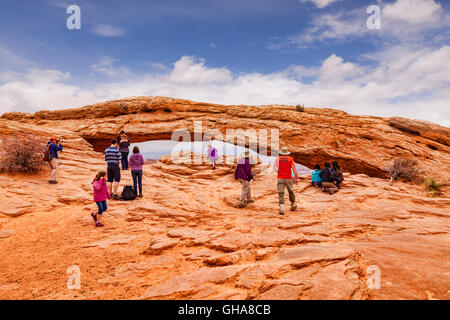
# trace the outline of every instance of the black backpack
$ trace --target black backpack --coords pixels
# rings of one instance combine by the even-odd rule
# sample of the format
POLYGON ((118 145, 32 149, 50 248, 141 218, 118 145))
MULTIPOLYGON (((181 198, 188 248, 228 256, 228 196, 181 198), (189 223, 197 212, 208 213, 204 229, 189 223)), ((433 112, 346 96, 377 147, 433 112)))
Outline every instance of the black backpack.
POLYGON ((131 186, 124 186, 123 193, 122 191, 121 199, 127 201, 131 201, 136 199, 136 193, 133 187, 131 186))

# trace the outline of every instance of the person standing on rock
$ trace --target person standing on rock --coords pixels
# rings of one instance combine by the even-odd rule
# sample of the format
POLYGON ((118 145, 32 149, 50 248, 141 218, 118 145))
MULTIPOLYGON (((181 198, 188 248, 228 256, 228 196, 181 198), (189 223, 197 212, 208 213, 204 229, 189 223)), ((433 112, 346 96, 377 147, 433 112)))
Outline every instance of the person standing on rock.
POLYGON ((274 171, 277 172, 277 187, 279 198, 279 214, 284 216, 285 212, 284 197, 284 191, 286 187, 289 194, 289 199, 291 203, 291 211, 295 211, 297 207, 295 200, 295 195, 293 185, 298 183, 298 175, 293 158, 289 156, 290 154, 287 147, 283 147, 279 153, 281 155, 274 161, 274 171))
POLYGON ((238 206, 240 208, 246 207, 246 205, 255 202, 251 198, 250 182, 255 178, 251 171, 250 157, 250 153, 248 151, 243 153, 242 157, 238 161, 238 163, 235 172, 235 179, 240 181, 242 188, 240 199, 238 206))
POLYGON ((133 154, 130 158, 129 165, 130 163, 134 187, 134 189, 137 195, 138 189, 137 189, 139 186, 139 198, 143 198, 142 187, 143 170, 142 167, 145 162, 143 157, 138 147, 136 145, 133 149, 133 154))
POLYGON ((119 145, 119 149, 121 153, 122 170, 128 170, 129 168, 128 158, 129 152, 130 141, 127 135, 123 134, 122 133, 121 139, 119 145))
POLYGON ((118 148, 118 144, 116 139, 111 140, 111 146, 105 150, 104 154, 105 160, 107 163, 107 175, 108 189, 110 194, 113 199, 117 200, 121 199, 120 198, 117 193, 118 187, 121 179, 121 175, 119 163, 121 160, 121 154, 118 148))
POLYGON ((107 210, 107 199, 111 199, 110 193, 107 186, 106 177, 106 172, 100 171, 96 176, 93 182, 94 200, 98 207, 98 212, 93 212, 91 215, 94 220, 96 227, 101 227, 105 226, 101 223, 101 218, 103 213, 107 210))
POLYGON ((51 138, 49 142, 48 143, 49 153, 51 160, 48 162, 51 169, 51 172, 49 182, 51 184, 56 184, 58 183, 56 179, 59 167, 59 165, 58 152, 63 150, 62 143, 61 145, 60 141, 55 138, 51 138))
POLYGON ((211 161, 212 165, 212 170, 215 170, 216 168, 215 163, 219 157, 218 152, 218 150, 210 145, 208 145, 208 153, 207 158, 211 161))

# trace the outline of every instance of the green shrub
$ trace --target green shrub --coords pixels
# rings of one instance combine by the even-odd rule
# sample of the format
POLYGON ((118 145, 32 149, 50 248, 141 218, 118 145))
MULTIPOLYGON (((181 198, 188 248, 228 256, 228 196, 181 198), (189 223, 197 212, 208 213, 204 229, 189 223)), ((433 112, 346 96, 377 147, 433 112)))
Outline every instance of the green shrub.
POLYGON ((297 105, 296 108, 297 111, 300 112, 304 112, 305 110, 305 109, 304 105, 297 105))
POLYGON ((428 196, 433 197, 441 196, 442 194, 442 186, 433 178, 424 178, 423 181, 424 184, 426 189, 428 192, 428 196))

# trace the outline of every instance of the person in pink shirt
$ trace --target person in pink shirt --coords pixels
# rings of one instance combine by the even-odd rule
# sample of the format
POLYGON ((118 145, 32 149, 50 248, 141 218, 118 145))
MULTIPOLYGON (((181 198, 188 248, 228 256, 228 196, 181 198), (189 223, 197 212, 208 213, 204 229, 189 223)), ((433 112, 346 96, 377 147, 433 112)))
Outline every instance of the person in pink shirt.
POLYGON ((139 198, 143 198, 142 190, 143 166, 145 162, 143 157, 138 147, 136 145, 133 149, 133 155, 130 157, 129 161, 129 165, 131 168, 132 177, 133 179, 134 189, 137 196, 138 189, 137 189, 139 186, 139 198))
POLYGON ((96 176, 92 183, 93 185, 94 197, 93 201, 97 204, 98 208, 98 213, 94 212, 91 214, 97 227, 101 227, 105 226, 101 223, 101 217, 103 213, 107 210, 107 199, 111 198, 110 194, 108 190, 106 179, 106 172, 100 171, 96 176))

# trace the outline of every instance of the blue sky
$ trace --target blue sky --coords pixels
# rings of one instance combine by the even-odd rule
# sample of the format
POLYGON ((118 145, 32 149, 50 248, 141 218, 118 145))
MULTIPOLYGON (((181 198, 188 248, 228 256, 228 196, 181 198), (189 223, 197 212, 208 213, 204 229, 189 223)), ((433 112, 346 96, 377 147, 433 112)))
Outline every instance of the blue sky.
POLYGON ((110 0, 33 0, 21 1, 3 0, 0 13, 0 113, 11 111, 33 112, 42 109, 54 109, 80 106, 101 101, 137 95, 159 95, 228 104, 302 104, 312 107, 333 107, 352 113, 386 116, 402 116, 427 120, 449 126, 450 75, 450 1, 436 0, 263 0, 201 0, 183 1, 175 0, 155 1, 132 0, 128 1, 110 0), (66 8, 74 3, 81 8, 81 30, 68 30, 66 8), (368 7, 375 4, 381 8, 381 30, 370 30, 366 24, 368 7))

